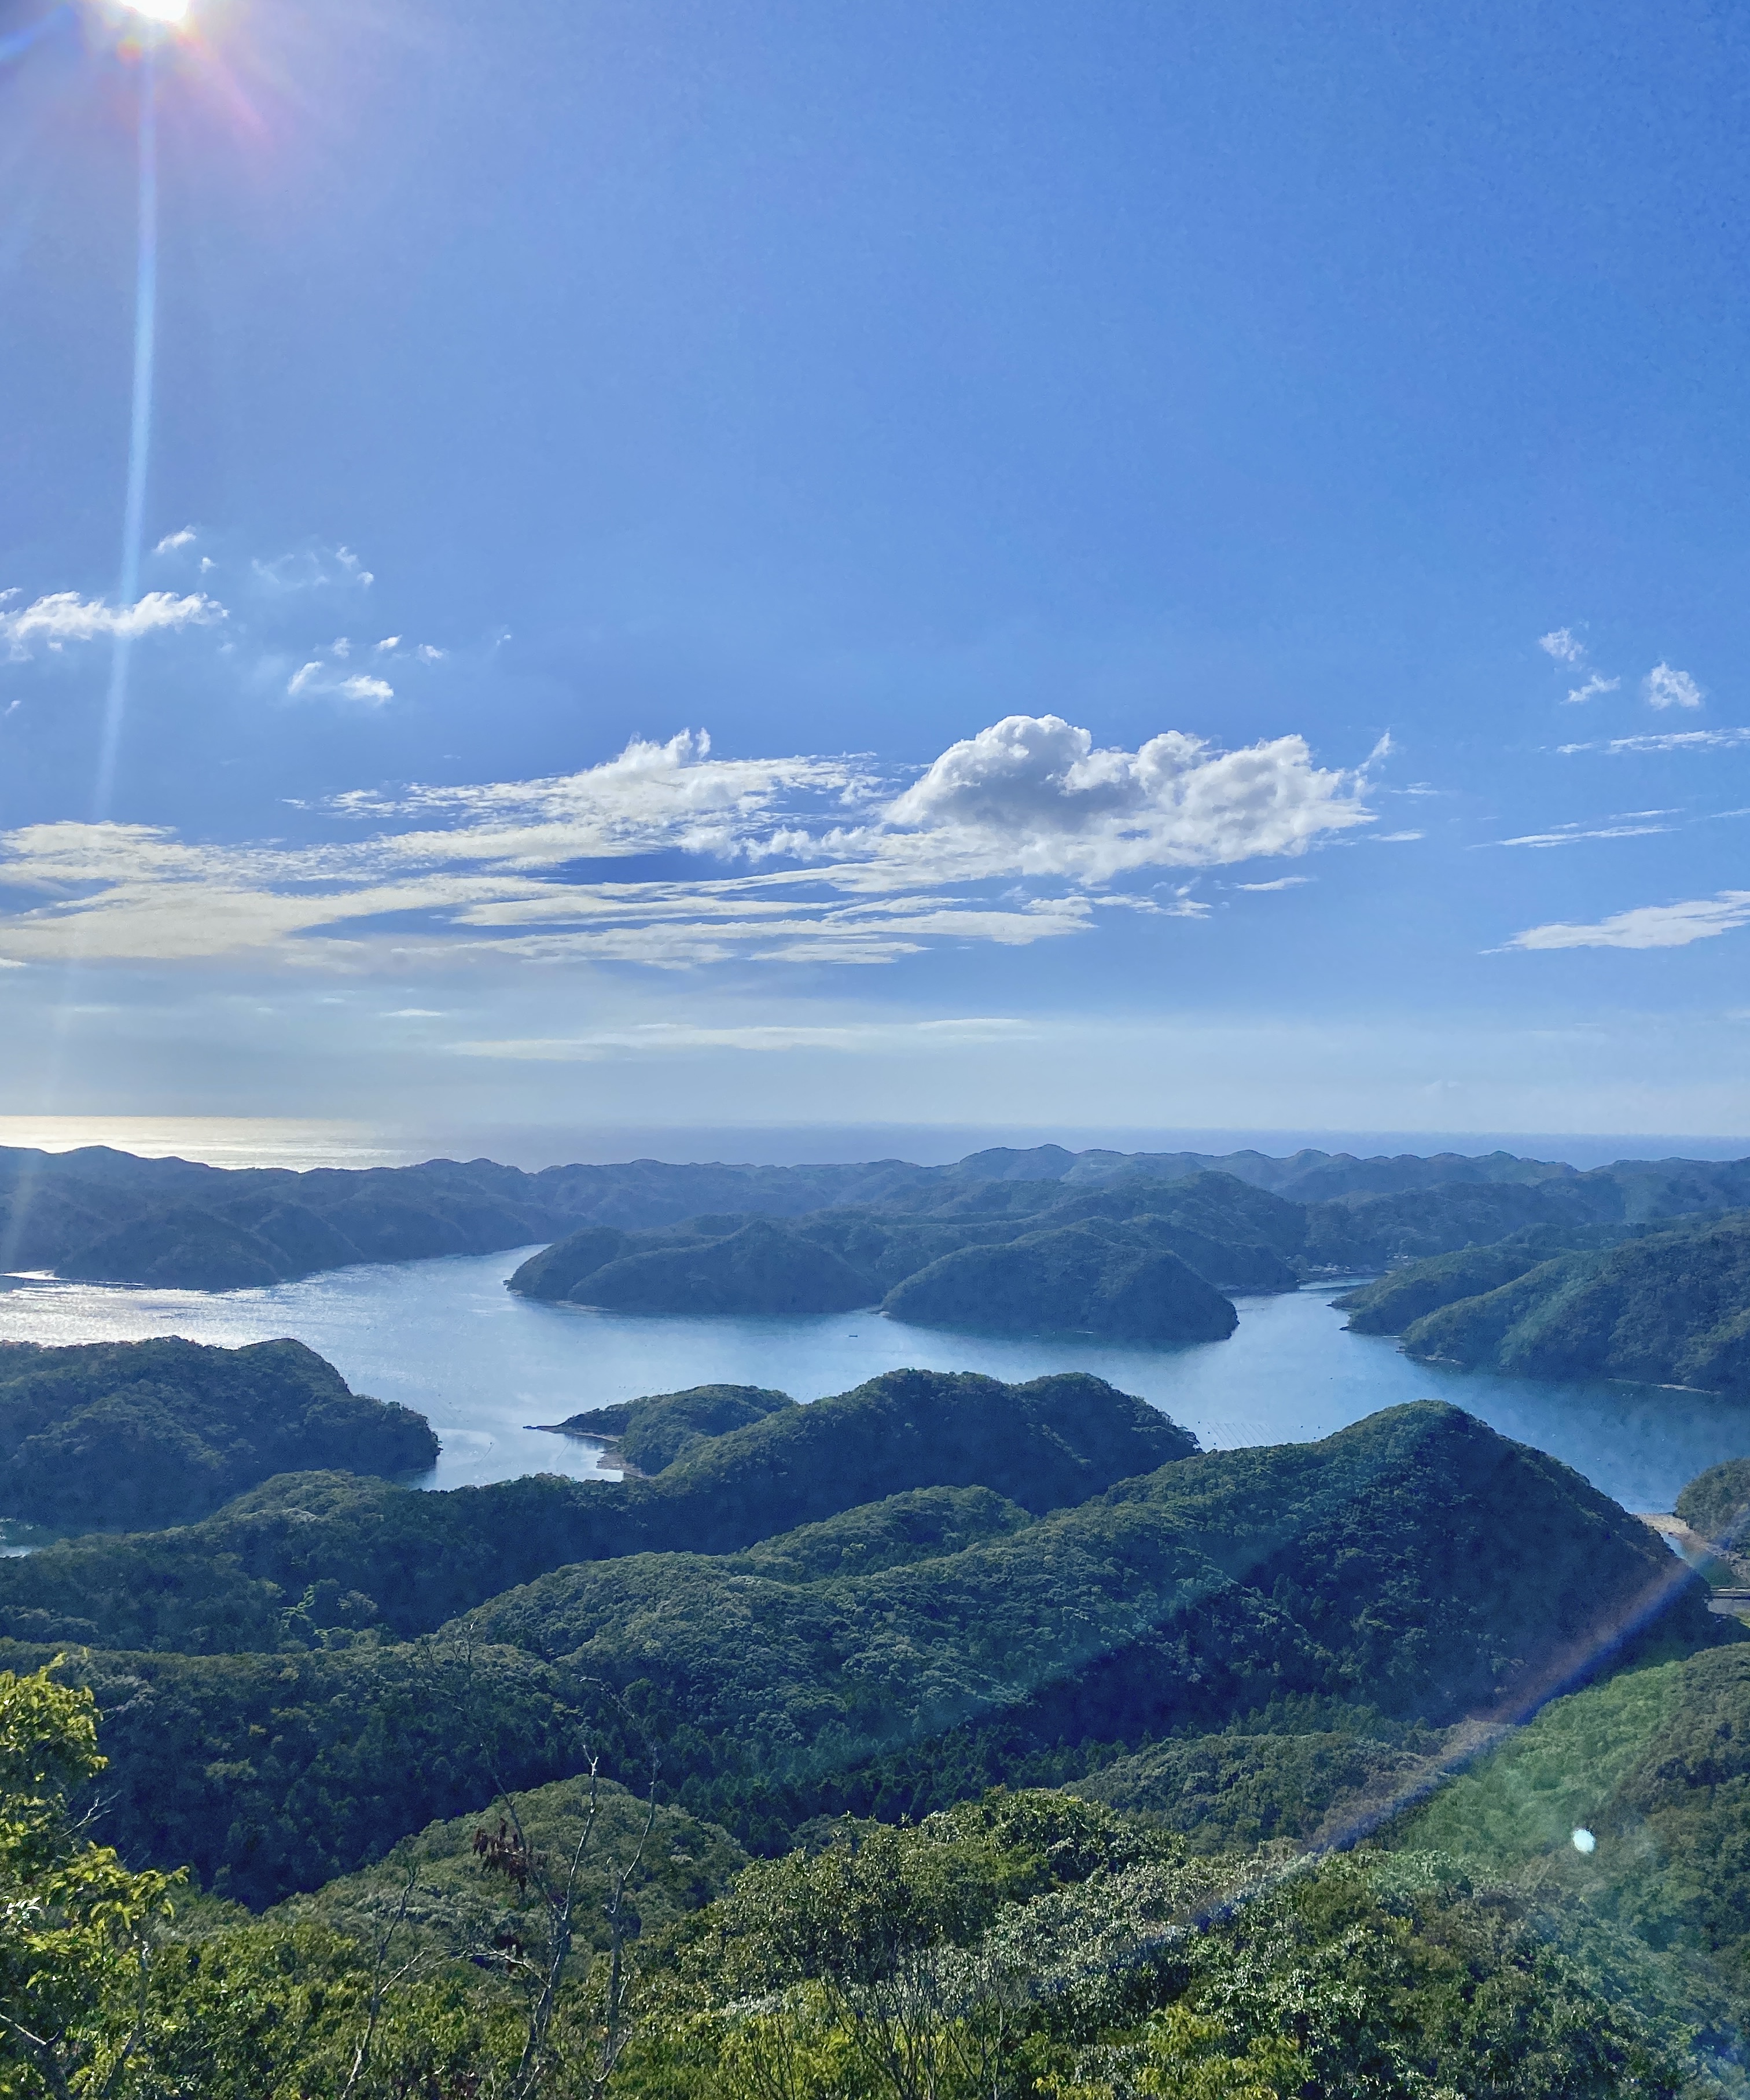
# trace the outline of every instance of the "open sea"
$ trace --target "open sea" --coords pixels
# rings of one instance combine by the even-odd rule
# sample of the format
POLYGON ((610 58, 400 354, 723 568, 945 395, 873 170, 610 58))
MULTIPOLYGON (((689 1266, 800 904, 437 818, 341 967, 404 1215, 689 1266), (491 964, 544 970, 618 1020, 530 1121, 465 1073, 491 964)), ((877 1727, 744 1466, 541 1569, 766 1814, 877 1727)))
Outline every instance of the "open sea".
POLYGON ((904 1326, 873 1312, 798 1319, 626 1315, 538 1304, 510 1295, 504 1281, 532 1249, 487 1255, 353 1268, 270 1288, 214 1294, 0 1277, 0 1338, 60 1345, 170 1335, 229 1345, 289 1335, 333 1361, 355 1390, 403 1402, 427 1414, 444 1445, 441 1458, 419 1485, 443 1489, 545 1471, 586 1476, 597 1471, 595 1446, 529 1427, 611 1401, 716 1381, 772 1386, 810 1401, 897 1366, 981 1371, 1011 1381, 1070 1369, 1091 1372, 1160 1407, 1213 1449, 1316 1439, 1388 1405, 1433 1396, 1463 1406, 1502 1432, 1560 1458, 1632 1511, 1668 1511, 1681 1486, 1704 1467, 1750 1452, 1750 1405, 1677 1390, 1607 1383, 1558 1385, 1430 1367, 1406 1359, 1391 1339, 1349 1335, 1329 1302, 1340 1284, 1237 1301, 1241 1325, 1228 1341, 1173 1348, 1113 1347, 1076 1338, 1004 1339, 904 1326))

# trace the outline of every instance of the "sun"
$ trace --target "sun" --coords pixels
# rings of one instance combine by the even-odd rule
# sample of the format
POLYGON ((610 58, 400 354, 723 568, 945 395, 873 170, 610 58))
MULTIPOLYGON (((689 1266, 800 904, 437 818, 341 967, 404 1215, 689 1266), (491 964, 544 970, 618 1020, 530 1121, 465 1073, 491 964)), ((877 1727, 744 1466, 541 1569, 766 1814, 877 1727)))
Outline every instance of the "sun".
POLYGON ((192 0, 122 0, 122 4, 129 11, 159 23, 173 25, 183 24, 188 14, 192 0))

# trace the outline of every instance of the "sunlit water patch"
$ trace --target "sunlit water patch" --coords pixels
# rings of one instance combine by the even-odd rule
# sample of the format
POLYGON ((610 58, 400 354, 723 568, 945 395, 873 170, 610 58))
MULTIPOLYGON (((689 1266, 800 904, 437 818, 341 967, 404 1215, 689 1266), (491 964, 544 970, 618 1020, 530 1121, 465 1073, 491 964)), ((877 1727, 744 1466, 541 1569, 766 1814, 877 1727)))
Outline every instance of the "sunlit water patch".
POLYGON ((1238 1301, 1241 1326, 1229 1341, 1175 1348, 1116 1348, 1089 1339, 1005 1339, 906 1326, 871 1312, 804 1318, 666 1317, 590 1312, 522 1300, 503 1286, 528 1249, 491 1255, 350 1268, 267 1289, 212 1294, 0 1278, 0 1337, 57 1344, 173 1335, 229 1345, 292 1335, 333 1361, 356 1390, 404 1402, 429 1416, 445 1448, 425 1485, 447 1487, 548 1470, 588 1477, 597 1471, 596 1447, 527 1427, 613 1401, 712 1381, 762 1384, 812 1401, 899 1365, 981 1371, 1011 1381, 1068 1369, 1092 1372, 1162 1408, 1213 1448, 1309 1440, 1400 1402, 1433 1396, 1465 1407, 1505 1433, 1558 1456, 1631 1509, 1668 1510, 1682 1485, 1705 1466, 1750 1452, 1750 1407, 1683 1392, 1614 1383, 1555 1384, 1470 1374, 1411 1362, 1389 1339, 1350 1335, 1329 1301, 1337 1286, 1238 1301))

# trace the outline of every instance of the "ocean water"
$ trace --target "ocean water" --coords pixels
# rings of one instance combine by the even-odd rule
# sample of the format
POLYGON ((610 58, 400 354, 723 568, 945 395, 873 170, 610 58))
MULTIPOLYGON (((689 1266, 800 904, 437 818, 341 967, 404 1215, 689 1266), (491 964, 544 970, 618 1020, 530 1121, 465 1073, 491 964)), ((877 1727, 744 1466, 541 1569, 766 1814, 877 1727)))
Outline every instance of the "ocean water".
POLYGON ((1160 1407, 1214 1449, 1315 1439, 1391 1405, 1426 1396, 1446 1400, 1568 1463, 1631 1510, 1668 1511, 1680 1487, 1704 1467, 1750 1452, 1750 1406, 1672 1389, 1614 1383, 1553 1384, 1416 1365, 1388 1339, 1351 1335, 1329 1302, 1340 1285, 1237 1301, 1241 1325, 1229 1341, 1172 1348, 1113 1347, 1087 1339, 1003 1339, 903 1326, 874 1312, 798 1319, 633 1316, 535 1304, 503 1288, 527 1249, 485 1256, 353 1268, 272 1288, 216 1294, 80 1284, 35 1277, 0 1277, 0 1338, 60 1345, 169 1335, 228 1345, 290 1335, 333 1361, 355 1390, 403 1402, 427 1414, 444 1445, 438 1466, 420 1485, 440 1489, 546 1471, 587 1476, 597 1471, 596 1447, 530 1427, 604 1403, 716 1380, 774 1387, 809 1401, 897 1366, 981 1371, 1011 1381, 1071 1369, 1090 1371, 1160 1407))

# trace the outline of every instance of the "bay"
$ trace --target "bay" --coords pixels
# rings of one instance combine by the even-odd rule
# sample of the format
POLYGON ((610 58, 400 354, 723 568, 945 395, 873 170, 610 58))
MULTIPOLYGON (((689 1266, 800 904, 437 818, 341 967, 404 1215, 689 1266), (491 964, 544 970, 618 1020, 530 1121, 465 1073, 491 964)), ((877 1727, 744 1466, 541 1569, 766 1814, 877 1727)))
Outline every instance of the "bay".
POLYGON ((600 1472, 597 1447, 528 1427, 608 1402, 716 1380, 774 1387, 809 1401, 898 1366, 982 1372, 1011 1381, 1066 1370, 1091 1372, 1162 1408, 1212 1449, 1311 1440, 1404 1401, 1433 1396, 1464 1407, 1504 1433, 1558 1457, 1631 1510, 1668 1511, 1681 1486, 1704 1467, 1750 1452, 1750 1406, 1704 1395, 1608 1382, 1566 1384, 1506 1379, 1413 1363, 1388 1339, 1349 1335, 1329 1301, 1342 1286, 1333 1282, 1279 1296, 1238 1299, 1240 1327, 1228 1341, 1175 1348, 1117 1347, 1082 1338, 1008 1339, 904 1326, 874 1312, 795 1319, 619 1315, 536 1304, 507 1292, 504 1281, 531 1249, 480 1256, 353 1268, 270 1288, 215 1294, 64 1282, 48 1277, 0 1277, 0 1338, 59 1345, 172 1335, 228 1346, 290 1335, 333 1361, 355 1390, 403 1402, 428 1415, 444 1447, 438 1465, 418 1485, 439 1489, 548 1471, 587 1477, 600 1472))

